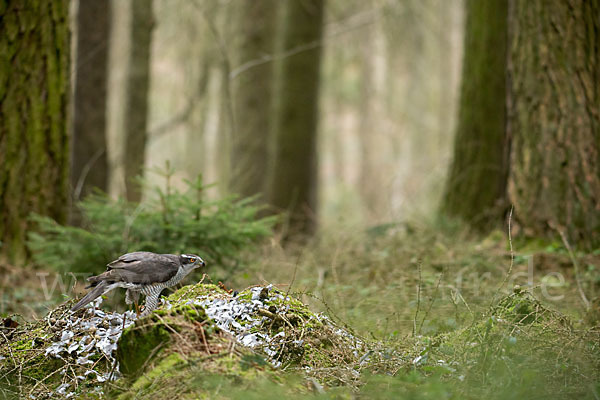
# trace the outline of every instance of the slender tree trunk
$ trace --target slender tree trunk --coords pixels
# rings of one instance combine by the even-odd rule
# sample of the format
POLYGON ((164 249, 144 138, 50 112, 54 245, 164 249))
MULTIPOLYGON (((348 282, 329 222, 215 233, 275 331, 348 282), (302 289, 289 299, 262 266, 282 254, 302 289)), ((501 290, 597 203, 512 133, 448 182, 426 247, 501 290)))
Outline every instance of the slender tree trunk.
POLYGON ((445 156, 445 150, 451 147, 451 134, 453 127, 453 118, 456 112, 453 99, 454 89, 454 76, 456 55, 457 49, 453 47, 453 40, 456 24, 457 9, 461 3, 445 0, 441 0, 437 5, 437 15, 439 19, 439 25, 436 30, 436 42, 435 50, 440 61, 438 67, 438 81, 436 84, 439 96, 437 96, 438 122, 437 139, 434 153, 432 156, 438 158, 445 156))
POLYGON ((442 207, 442 211, 448 215, 463 219, 476 229, 485 231, 501 224, 506 207, 506 186, 508 170, 508 143, 505 128, 506 70, 507 0, 466 0, 466 22, 463 67, 458 122, 454 146, 454 155, 446 185, 442 207))
POLYGON ((527 234, 539 236, 555 235, 557 230, 566 233, 571 241, 587 247, 598 247, 600 241, 600 0, 512 0, 510 9, 509 70, 511 78, 509 89, 509 132, 513 139, 509 191, 517 219, 527 234))
POLYGON ((282 23, 282 58, 277 68, 278 80, 276 89, 274 138, 276 147, 270 193, 270 203, 279 209, 290 211, 290 232, 311 233, 316 225, 315 215, 317 210, 317 156, 316 152, 318 112, 319 83, 324 0, 287 0, 284 4, 282 23))
POLYGON ((205 162, 205 158, 200 155, 204 153, 206 147, 204 138, 208 109, 208 85, 210 77, 211 63, 211 59, 207 50, 202 51, 202 60, 200 60, 200 75, 198 80, 196 96, 201 97, 195 108, 189 130, 186 135, 185 164, 185 171, 188 179, 193 180, 197 178, 204 170, 205 162))
POLYGON ((364 31, 364 41, 361 45, 361 69, 360 94, 358 102, 359 110, 359 134, 361 159, 359 179, 359 192, 365 208, 368 212, 368 220, 372 223, 377 222, 389 212, 388 199, 385 195, 389 181, 389 175, 385 173, 388 161, 385 150, 387 146, 385 125, 380 120, 384 119, 380 104, 377 100, 383 98, 386 88, 384 82, 387 69, 382 67, 373 52, 386 52, 383 39, 373 26, 364 31))
POLYGON ((268 144, 272 103, 273 67, 272 57, 274 52, 275 24, 278 0, 262 0, 260 1, 242 1, 234 6, 233 24, 235 31, 232 35, 233 51, 231 59, 231 86, 235 128, 232 136, 231 175, 231 189, 245 197, 264 193, 267 187, 268 144))
POLYGON ((71 184, 75 201, 89 194, 94 187, 106 192, 108 188, 108 169, 106 135, 106 116, 107 94, 108 56, 110 25, 110 0, 80 0, 77 15, 77 41, 73 109, 73 115, 71 184))
POLYGON ((147 137, 147 124, 151 39, 154 22, 152 7, 152 0, 132 0, 131 9, 132 14, 131 23, 131 30, 130 55, 125 110, 125 150, 123 155, 124 159, 126 198, 130 201, 140 201, 142 193, 141 187, 135 178, 142 175, 145 161, 145 152, 147 137))
POLYGON ((26 253, 25 246, 26 234, 31 228, 27 218, 31 212, 48 215, 63 223, 67 215, 69 178, 68 165, 67 102, 69 78, 69 57, 68 0, 54 0, 25 3, 18 1, 0 1, 0 45, 1 51, 0 66, 0 229, 1 250, 3 255, 16 262, 24 260, 26 253))
POLYGON ((232 95, 231 82, 230 76, 231 72, 231 61, 228 47, 226 43, 227 30, 230 26, 229 13, 223 12, 217 7, 209 13, 205 12, 204 19, 210 32, 210 38, 214 41, 216 49, 218 64, 218 73, 220 74, 219 85, 219 94, 216 98, 219 110, 218 115, 217 126, 216 151, 219 155, 216 160, 215 167, 217 174, 218 184, 218 189, 221 194, 228 194, 230 187, 229 183, 231 179, 231 149, 232 139, 235 130, 232 95))

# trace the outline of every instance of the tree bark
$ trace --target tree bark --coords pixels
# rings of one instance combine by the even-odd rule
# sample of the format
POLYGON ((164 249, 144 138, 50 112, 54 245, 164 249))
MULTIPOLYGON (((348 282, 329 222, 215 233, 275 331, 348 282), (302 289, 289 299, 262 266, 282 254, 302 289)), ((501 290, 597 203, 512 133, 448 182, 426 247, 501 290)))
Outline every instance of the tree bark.
POLYGON ((73 109, 73 117, 71 182, 73 193, 73 200, 76 201, 92 192, 93 187, 106 192, 108 188, 108 165, 106 135, 106 117, 107 95, 108 57, 110 26, 110 0, 80 0, 77 15, 77 41, 73 109))
POLYGON ((506 49, 508 0, 467 0, 463 66, 458 122, 454 145, 454 155, 447 180, 442 206, 442 212, 450 216, 457 217, 466 221, 475 229, 484 231, 501 225, 506 208, 506 187, 508 171, 508 156, 509 144, 505 129, 506 67, 506 49))
POLYGON ((509 43, 509 72, 511 77, 509 99, 509 132, 513 139, 509 191, 517 219, 527 234, 538 236, 555 235, 560 230, 574 243, 590 248, 600 245, 600 19, 600 1, 596 0, 513 0, 511 4, 509 19, 510 28, 509 43))
POLYGON ((316 150, 317 136, 319 79, 320 71, 324 0, 288 0, 283 3, 281 58, 278 66, 275 105, 275 116, 274 131, 275 149, 273 171, 270 190, 270 203, 277 208, 290 213, 290 233, 312 233, 316 227, 317 195, 317 157, 316 150))
POLYGON ((131 40, 129 68, 127 82, 127 89, 125 109, 125 142, 124 161, 126 197, 129 201, 137 202, 141 200, 142 188, 136 178, 143 175, 147 134, 148 95, 150 62, 151 39, 154 22, 152 7, 152 0, 133 0, 131 6, 132 13, 130 34, 131 40))
POLYGON ((0 237, 2 254, 14 262, 23 261, 26 256, 25 241, 27 232, 32 228, 27 218, 32 211, 64 222, 68 211, 69 163, 67 123, 67 105, 69 78, 69 55, 68 0, 53 0, 49 1, 32 1, 25 4, 19 1, 0 1, 0 55, 0 237))
POLYGON ((231 59, 231 84, 234 121, 231 162, 231 180, 230 184, 232 191, 246 197, 265 193, 267 187, 268 149, 269 133, 272 107, 273 61, 277 0, 263 0, 259 1, 244 1, 234 5, 233 25, 236 31, 232 33, 233 52, 231 59))

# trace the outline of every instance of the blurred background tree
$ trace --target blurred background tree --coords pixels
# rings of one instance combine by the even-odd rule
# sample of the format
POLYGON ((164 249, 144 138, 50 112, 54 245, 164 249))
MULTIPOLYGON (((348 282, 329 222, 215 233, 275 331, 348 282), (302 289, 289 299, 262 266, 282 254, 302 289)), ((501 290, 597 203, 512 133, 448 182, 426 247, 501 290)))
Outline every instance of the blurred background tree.
POLYGON ((150 57, 152 33, 155 23, 152 2, 151 0, 131 0, 131 13, 128 68, 126 82, 126 95, 124 107, 125 125, 125 136, 123 158, 126 198, 130 201, 140 201, 142 194, 140 185, 136 178, 143 175, 145 160, 147 133, 148 96, 150 73, 150 57))
MULTIPOLYGON (((256 201, 288 215, 290 232, 314 233, 316 227, 369 227, 441 214, 464 221, 477 232, 501 227, 511 203, 520 229, 532 237, 548 237, 564 231, 569 240, 591 247, 598 245, 598 75, 596 27, 597 2, 573 1, 570 14, 562 4, 513 1, 411 0, 297 0, 253 2, 242 0, 144 0, 93 2, 72 2, 75 62, 70 78, 73 82, 72 191, 77 198, 95 188, 143 204, 157 195, 148 187, 165 185, 165 178, 152 176, 147 189, 138 187, 135 178, 168 161, 174 170, 170 186, 181 189, 201 175, 204 185, 198 199, 218 199, 233 193, 259 196, 256 201), (101 81, 107 72, 106 103, 101 81), (108 70, 105 66, 103 51, 108 51, 108 70)), ((2 185, 4 242, 22 242, 30 209, 62 220, 66 208, 61 177, 69 168, 61 157, 52 153, 45 175, 60 165, 56 178, 16 180, 8 176, 28 176, 9 166, 2 185), (52 190, 22 189, 30 201, 9 194, 16 187, 35 186, 41 181, 52 184, 52 190)), ((36 157, 11 152, 36 118, 21 119, 3 118, 2 154, 6 166, 16 159, 29 175, 43 167, 26 165, 36 157)), ((18 60, 15 44, 25 37, 14 32, 13 20, 45 10, 46 6, 21 12, 9 1, 2 27, 10 60, 18 60)), ((54 114, 36 126, 50 126, 64 150, 68 146, 63 114, 54 114)), ((2 110, 7 110, 27 89, 4 76, 5 99, 2 110)), ((48 91, 43 103, 65 113, 48 91)), ((44 79, 53 84, 49 74, 62 70, 52 61, 44 79)), ((41 109, 32 102, 22 106, 38 115, 41 109)), ((33 141, 36 145, 49 146, 49 142, 33 141)))
MULTIPOLYGON (((75 51, 75 62, 73 82, 72 116, 73 120, 71 154, 71 181, 73 196, 75 202, 91 193, 94 187, 106 193, 108 186, 109 173, 106 137, 109 38, 111 22, 110 0, 80 0, 77 6, 76 19, 74 26, 76 42, 75 51)), ((72 222, 76 222, 78 218, 76 213, 72 213, 72 222)))
POLYGON ((506 133, 506 61, 508 10, 508 2, 504 0, 493 0, 487 1, 467 0, 465 4, 466 12, 463 69, 457 127, 454 142, 454 154, 446 184, 444 196, 441 204, 443 212, 454 217, 462 218, 475 228, 484 231, 500 227, 507 207, 506 190, 508 171, 509 142, 506 133))
MULTIPOLYGON (((324 227, 341 221, 345 224, 375 224, 431 211, 437 206, 450 152, 456 90, 459 77, 461 53, 461 1, 450 7, 439 1, 421 2, 380 1, 324 3, 322 38, 312 43, 300 43, 293 51, 299 53, 293 57, 275 54, 266 47, 247 64, 240 70, 239 36, 242 25, 232 23, 234 15, 241 19, 239 8, 249 7, 242 1, 220 2, 164 2, 156 0, 155 5, 157 23, 152 52, 162 57, 152 61, 147 159, 146 166, 161 165, 168 159, 177 172, 176 178, 190 178, 191 158, 180 155, 194 152, 205 182, 219 182, 219 186, 209 189, 208 196, 218 196, 229 191, 247 194, 260 192, 255 185, 273 186, 275 174, 283 174, 275 164, 277 131, 286 133, 286 127, 275 109, 280 106, 273 99, 281 86, 280 65, 319 49, 322 60, 320 68, 315 149, 319 159, 314 171, 315 199, 311 212, 324 227), (236 178, 264 168, 269 165, 261 183, 248 178, 246 192, 238 191, 236 178), (254 147, 263 159, 242 159, 240 155, 251 156, 247 140, 256 140, 254 147), (233 134, 246 151, 237 151, 226 142, 233 134), (235 131, 230 130, 230 109, 235 116, 235 131), (267 74, 273 74, 271 86, 264 86, 267 74), (251 99, 254 108, 243 108, 251 99), (360 74, 371 77, 365 82, 360 74), (234 175, 228 171, 237 165, 234 175)), ((273 43, 265 46, 283 46, 283 31, 266 22, 254 25, 257 37, 273 28, 273 43)), ((281 20, 284 16, 284 2, 278 2, 276 13, 268 18, 281 20)), ((111 144, 121 136, 118 130, 110 129, 111 144)), ((277 204, 277 210, 286 211, 291 204, 277 204)), ((301 156, 298 162, 305 168, 308 158, 301 156)), ((244 53, 258 52, 245 44, 244 53)), ((119 184, 114 184, 112 194, 120 193, 119 184)), ((261 197, 272 204, 268 192, 261 197)), ((307 4, 300 0, 298 7, 306 8, 307 4)), ((112 98, 113 108, 121 100, 112 98)))
POLYGON ((278 1, 265 0, 256 2, 237 2, 231 6, 230 41, 232 45, 231 52, 231 69, 230 74, 234 121, 234 125, 230 160, 231 164, 231 190, 244 196, 264 195, 267 189, 267 178, 269 166, 269 144, 273 104, 272 100, 274 81, 273 57, 274 58, 278 1))
POLYGON ((324 0, 305 0, 301 1, 287 0, 279 4, 282 8, 279 30, 281 41, 278 45, 276 66, 277 72, 274 100, 273 137, 275 150, 270 172, 271 178, 268 200, 277 210, 289 212, 289 228, 292 232, 305 233, 312 233, 316 225, 317 199, 317 134, 320 72, 322 47, 324 0))

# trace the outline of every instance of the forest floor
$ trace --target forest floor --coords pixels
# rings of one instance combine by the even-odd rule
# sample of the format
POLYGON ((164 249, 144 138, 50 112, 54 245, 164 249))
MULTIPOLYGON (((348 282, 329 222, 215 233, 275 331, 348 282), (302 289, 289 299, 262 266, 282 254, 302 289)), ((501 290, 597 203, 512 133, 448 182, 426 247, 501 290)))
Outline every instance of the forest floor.
MULTIPOLYGON (((307 305, 311 312, 325 314, 334 325, 366 345, 369 351, 355 356, 345 355, 340 365, 323 368, 295 368, 293 364, 279 366, 279 371, 297 371, 284 378, 278 374, 261 376, 259 384, 235 386, 228 392, 221 391, 222 381, 202 386, 203 392, 224 398, 269 398, 312 395, 331 398, 477 398, 574 397, 600 399, 600 253, 571 252, 565 243, 522 240, 518 235, 510 240, 499 230, 482 239, 474 239, 459 227, 417 223, 383 225, 365 230, 348 229, 324 230, 319 238, 307 244, 282 247, 277 240, 272 240, 250 256, 247 264, 224 283, 229 288, 241 291, 248 286, 273 284, 279 291, 307 305), (349 380, 339 369, 352 371, 354 378, 349 380)), ((39 318, 71 296, 75 277, 5 265, 0 267, 0 312, 5 322, 10 320, 22 325, 39 318)), ((211 283, 210 268, 203 282, 211 283)), ((201 277, 186 279, 189 284, 201 277)))

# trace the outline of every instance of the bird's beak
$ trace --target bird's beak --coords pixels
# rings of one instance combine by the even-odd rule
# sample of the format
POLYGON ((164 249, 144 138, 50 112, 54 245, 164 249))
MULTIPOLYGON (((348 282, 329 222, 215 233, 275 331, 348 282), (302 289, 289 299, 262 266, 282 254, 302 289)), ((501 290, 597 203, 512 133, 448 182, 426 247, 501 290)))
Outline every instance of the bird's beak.
POLYGON ((206 264, 204 260, 200 259, 199 260, 198 262, 197 260, 197 267, 205 267, 206 264))

